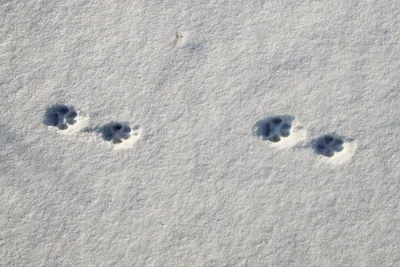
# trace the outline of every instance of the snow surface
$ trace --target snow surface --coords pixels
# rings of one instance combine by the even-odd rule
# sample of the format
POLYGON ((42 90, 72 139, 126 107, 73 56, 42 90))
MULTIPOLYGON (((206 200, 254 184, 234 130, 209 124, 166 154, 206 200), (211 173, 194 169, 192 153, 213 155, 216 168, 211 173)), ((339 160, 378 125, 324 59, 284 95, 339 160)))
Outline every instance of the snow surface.
POLYGON ((400 0, 261 0, 257 1, 113 0, 102 1, 80 0, 2 0, 0 6, 0 266, 375 266, 400 266, 400 158, 398 146, 400 139, 400 0), (87 114, 88 127, 97 127, 113 121, 127 121, 141 126, 141 138, 129 149, 117 150, 91 130, 63 136, 42 123, 46 108, 58 103, 70 105, 87 114), (294 117, 307 131, 307 138, 286 149, 277 149, 253 135, 252 129, 259 120, 281 114, 294 117), (334 164, 315 152, 312 140, 328 133, 340 134, 357 144, 354 154, 341 164, 334 164))

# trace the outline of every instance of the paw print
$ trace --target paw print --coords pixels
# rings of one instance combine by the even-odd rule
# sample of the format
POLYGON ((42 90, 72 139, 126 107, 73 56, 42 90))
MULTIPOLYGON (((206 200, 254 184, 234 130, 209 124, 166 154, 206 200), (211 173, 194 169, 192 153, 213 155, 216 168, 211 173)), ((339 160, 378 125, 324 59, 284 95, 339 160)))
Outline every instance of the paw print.
POLYGON ((283 118, 279 117, 275 117, 268 119, 265 123, 264 129, 260 129, 263 137, 265 139, 275 143, 281 141, 282 138, 285 138, 290 136, 291 132, 291 123, 283 118))
POLYGON ((128 125, 116 122, 114 122, 103 126, 101 131, 104 139, 107 141, 112 141, 112 143, 117 144, 122 143, 124 139, 125 140, 129 139, 132 130, 130 126, 128 125))
POLYGON ((268 140, 269 145, 276 148, 281 149, 285 149, 293 147, 307 138, 307 132, 306 130, 299 121, 295 119, 295 117, 288 115, 280 115, 266 118, 262 120, 257 121, 253 128, 253 135, 263 140, 268 140))
POLYGON ((74 125, 77 121, 78 114, 77 112, 73 107, 64 105, 57 105, 50 107, 47 111, 45 117, 45 124, 49 126, 53 126, 58 128, 60 130, 67 130, 69 126, 70 126, 74 125))
POLYGON ((100 132, 102 135, 103 139, 107 141, 111 141, 114 144, 128 143, 133 141, 139 137, 140 127, 135 125, 132 129, 128 124, 125 123, 113 122, 108 124, 104 125, 100 128, 100 132))
POLYGON ((342 138, 331 136, 333 135, 325 135, 317 139, 316 145, 316 149, 317 153, 329 158, 333 157, 336 153, 343 151, 344 147, 343 146, 344 142, 342 138))

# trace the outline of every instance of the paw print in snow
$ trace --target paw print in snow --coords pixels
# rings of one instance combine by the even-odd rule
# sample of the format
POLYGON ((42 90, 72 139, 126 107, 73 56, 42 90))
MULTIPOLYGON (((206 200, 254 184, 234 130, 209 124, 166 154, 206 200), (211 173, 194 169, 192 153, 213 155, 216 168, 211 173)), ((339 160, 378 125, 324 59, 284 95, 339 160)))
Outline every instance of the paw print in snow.
POLYGON ((51 107, 47 110, 47 112, 45 118, 45 124, 49 126, 53 126, 58 128, 58 129, 63 131, 68 129, 69 127, 70 126, 75 125, 77 121, 78 114, 77 112, 73 107, 64 105, 56 105, 51 107))
POLYGON ((307 136, 307 133, 305 129, 293 116, 288 116, 284 115, 282 116, 275 116, 264 119, 259 121, 254 125, 253 130, 253 134, 259 138, 263 140, 268 140, 270 145, 274 147, 281 148, 288 148, 292 147, 296 145, 300 142, 305 140, 307 136))
POLYGON ((357 146, 357 141, 351 138, 347 138, 333 134, 327 134, 316 139, 312 141, 314 148, 316 153, 323 156, 328 159, 330 163, 337 164, 341 164, 347 162, 352 158, 355 153, 357 146))
POLYGON ((139 126, 135 126, 131 128, 127 123, 112 122, 108 124, 104 125, 100 128, 100 132, 104 140, 109 141, 113 144, 120 147, 123 145, 128 147, 134 144, 140 138, 141 134, 141 130, 139 126))
POLYGON ((103 138, 107 141, 111 141, 115 144, 122 143, 124 139, 125 140, 129 139, 131 131, 131 127, 125 124, 119 123, 112 123, 105 125, 102 130, 103 138))
POLYGON ((291 125, 289 121, 284 121, 283 118, 278 117, 274 117, 266 121, 264 128, 264 130, 262 134, 264 138, 265 139, 275 143, 281 141, 282 138, 285 138, 290 136, 291 125))
POLYGON ((324 135, 317 140, 316 149, 317 153, 329 158, 333 157, 336 153, 343 151, 344 147, 343 148, 344 143, 343 139, 338 137, 335 137, 331 135, 324 135))

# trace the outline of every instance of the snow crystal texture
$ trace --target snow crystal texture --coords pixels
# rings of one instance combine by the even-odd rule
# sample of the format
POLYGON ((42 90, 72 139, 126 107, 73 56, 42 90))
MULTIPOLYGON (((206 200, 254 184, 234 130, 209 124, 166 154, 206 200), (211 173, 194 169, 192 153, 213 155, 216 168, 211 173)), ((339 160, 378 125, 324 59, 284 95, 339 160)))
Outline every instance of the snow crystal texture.
POLYGON ((399 180, 400 160, 400 0, 297 0, 212 0, 110 0, 104 1, 4 0, 0 5, 0 266, 237 266, 241 267, 274 266, 400 266, 400 184, 399 180), (290 116, 301 122, 303 134, 284 149, 275 149, 269 141, 254 137, 253 127, 259 121, 276 115, 290 116), (73 107, 85 118, 85 128, 68 135, 42 122, 47 108, 62 102, 73 107), (100 135, 95 128, 111 122, 127 122, 131 125, 140 125, 140 137, 128 149, 119 149, 100 135), (343 135, 356 145, 340 164, 332 164, 332 159, 316 153, 313 140, 327 134, 343 135))

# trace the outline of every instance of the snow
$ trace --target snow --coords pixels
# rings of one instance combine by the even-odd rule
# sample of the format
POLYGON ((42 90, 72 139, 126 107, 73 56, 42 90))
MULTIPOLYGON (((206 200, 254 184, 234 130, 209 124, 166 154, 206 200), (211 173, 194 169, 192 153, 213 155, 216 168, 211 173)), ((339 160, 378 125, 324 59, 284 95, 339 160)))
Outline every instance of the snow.
POLYGON ((110 0, 104 1, 9 0, 0 2, 0 266, 355 266, 398 266, 400 262, 400 174, 400 156, 398 146, 400 139, 400 0, 357 1, 353 0, 243 1, 110 0), (84 126, 70 135, 43 123, 46 110, 56 104, 65 104, 78 110, 84 126), (292 136, 275 144, 253 135, 258 121, 282 114, 293 117, 292 136), (98 129, 111 122, 124 122, 140 126, 138 135, 128 147, 105 140, 98 129), (330 158, 317 154, 313 140, 333 132, 345 139, 345 150, 330 158))
POLYGON ((350 160, 351 158, 355 153, 355 152, 357 145, 357 144, 353 142, 351 143, 345 143, 344 146, 344 150, 341 152, 336 154, 330 159, 329 159, 332 163, 337 164, 341 164, 346 162, 350 160))

